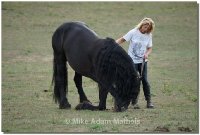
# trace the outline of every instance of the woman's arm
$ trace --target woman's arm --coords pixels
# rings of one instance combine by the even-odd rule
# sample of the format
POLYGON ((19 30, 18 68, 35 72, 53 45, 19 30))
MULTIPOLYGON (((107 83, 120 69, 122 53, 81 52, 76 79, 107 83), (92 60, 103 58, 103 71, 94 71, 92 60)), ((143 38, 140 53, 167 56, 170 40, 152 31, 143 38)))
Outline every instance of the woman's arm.
POLYGON ((122 37, 118 39, 117 38, 116 43, 121 44, 125 42, 126 40, 122 37))
POLYGON ((145 59, 147 59, 149 54, 152 52, 152 47, 148 48, 147 49, 147 50, 144 56, 145 59))

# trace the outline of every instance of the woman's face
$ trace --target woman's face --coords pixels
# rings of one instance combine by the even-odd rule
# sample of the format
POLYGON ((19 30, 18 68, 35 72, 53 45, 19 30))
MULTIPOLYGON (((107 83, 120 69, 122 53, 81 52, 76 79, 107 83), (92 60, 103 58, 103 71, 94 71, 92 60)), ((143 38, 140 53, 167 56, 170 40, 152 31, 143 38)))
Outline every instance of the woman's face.
POLYGON ((150 25, 149 24, 145 24, 141 26, 143 27, 140 28, 140 32, 144 34, 147 33, 148 33, 149 29, 150 29, 150 25))

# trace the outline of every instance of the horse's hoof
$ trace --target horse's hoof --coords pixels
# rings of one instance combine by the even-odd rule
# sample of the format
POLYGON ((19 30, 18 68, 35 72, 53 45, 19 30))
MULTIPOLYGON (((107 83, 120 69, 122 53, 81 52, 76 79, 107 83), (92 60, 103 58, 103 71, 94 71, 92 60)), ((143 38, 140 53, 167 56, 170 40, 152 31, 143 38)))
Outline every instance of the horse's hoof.
POLYGON ((82 102, 84 103, 80 103, 74 108, 77 110, 96 110, 97 108, 97 107, 92 105, 91 103, 87 102, 82 102))
POLYGON ((106 107, 99 107, 100 112, 101 111, 105 111, 106 109, 106 107))
POLYGON ((113 111, 116 112, 124 112, 128 109, 125 107, 121 107, 123 108, 113 108, 113 111))
POLYGON ((83 103, 79 103, 75 108, 77 110, 82 110, 83 106, 83 103))
POLYGON ((90 104, 92 105, 92 104, 89 100, 85 100, 79 103, 83 103, 90 104))
POLYGON ((128 108, 124 107, 122 107, 121 110, 121 112, 125 112, 128 108))
POLYGON ((63 105, 59 105, 59 109, 71 109, 71 105, 69 104, 65 104, 63 105))

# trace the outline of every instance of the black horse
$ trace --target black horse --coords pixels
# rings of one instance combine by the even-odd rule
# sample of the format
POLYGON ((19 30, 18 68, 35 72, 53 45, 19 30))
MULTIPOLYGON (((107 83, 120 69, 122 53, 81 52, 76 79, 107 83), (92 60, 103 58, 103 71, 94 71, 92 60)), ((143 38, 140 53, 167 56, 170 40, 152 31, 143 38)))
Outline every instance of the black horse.
POLYGON ((80 97, 80 103, 86 103, 90 102, 84 92, 82 86, 82 76, 88 77, 92 79, 98 83, 99 91, 99 106, 94 106, 89 104, 89 107, 86 106, 84 109, 95 110, 106 110, 106 102, 108 91, 115 98, 117 109, 117 111, 121 111, 122 108, 127 108, 130 103, 131 99, 135 99, 139 91, 139 77, 133 65, 133 62, 122 47, 119 46, 113 39, 109 38, 104 39, 100 39, 95 32, 88 28, 84 23, 80 22, 68 22, 60 26, 54 33, 52 39, 52 44, 54 55, 53 67, 54 71, 53 75, 54 89, 54 96, 55 102, 59 102, 59 108, 64 109, 71 108, 71 107, 66 96, 68 91, 68 84, 67 65, 67 61, 75 72, 74 80, 80 97))

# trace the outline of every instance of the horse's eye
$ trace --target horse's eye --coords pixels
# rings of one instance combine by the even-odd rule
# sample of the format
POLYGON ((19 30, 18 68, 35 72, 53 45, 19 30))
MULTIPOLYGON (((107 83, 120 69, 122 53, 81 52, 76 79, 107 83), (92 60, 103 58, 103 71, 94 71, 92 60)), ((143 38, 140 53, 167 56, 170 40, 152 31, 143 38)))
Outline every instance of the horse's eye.
POLYGON ((114 83, 112 84, 113 88, 116 88, 116 84, 114 83))

